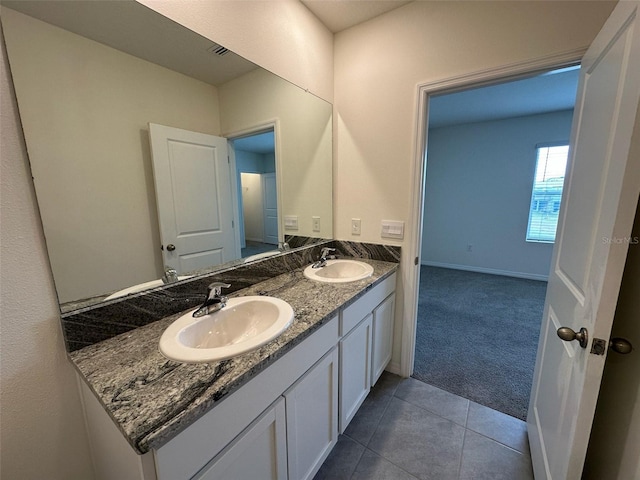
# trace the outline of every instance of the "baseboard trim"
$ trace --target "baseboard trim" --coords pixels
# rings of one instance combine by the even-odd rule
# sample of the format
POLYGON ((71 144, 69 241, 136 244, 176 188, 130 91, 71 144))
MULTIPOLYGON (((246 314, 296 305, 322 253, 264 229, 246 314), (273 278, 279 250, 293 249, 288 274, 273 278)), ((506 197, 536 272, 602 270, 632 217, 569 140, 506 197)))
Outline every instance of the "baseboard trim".
POLYGON ((394 374, 402 376, 401 375, 401 367, 399 362, 394 362, 392 361, 386 366, 385 371, 389 371, 387 372, 394 374))
POLYGON ((544 275, 521 272, 517 272, 473 266, 436 262, 424 261, 420 264, 427 266, 439 267, 444 268, 490 274, 519 278, 542 281, 548 281, 548 275, 544 275))

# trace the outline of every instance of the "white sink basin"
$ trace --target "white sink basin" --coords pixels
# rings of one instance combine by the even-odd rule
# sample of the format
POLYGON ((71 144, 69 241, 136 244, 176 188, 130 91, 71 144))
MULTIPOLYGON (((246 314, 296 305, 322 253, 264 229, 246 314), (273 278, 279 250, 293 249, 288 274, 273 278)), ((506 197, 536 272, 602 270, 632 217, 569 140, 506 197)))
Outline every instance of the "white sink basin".
POLYGON ((269 251, 253 255, 245 258, 243 263, 248 263, 257 260, 270 257, 282 253, 281 251, 277 250, 271 250, 273 251, 269 251))
POLYGON ((305 277, 316 281, 332 283, 345 283, 360 280, 371 276, 373 272, 373 267, 366 263, 360 261, 344 259, 337 259, 333 260, 327 260, 326 266, 314 269, 311 265, 305 268, 304 273, 305 277))
MULTIPOLYGON (((116 292, 103 299, 103 301, 121 297, 126 295, 135 293, 152 288, 158 287, 164 284, 161 279, 158 279, 132 286, 116 292)), ((187 279, 192 277, 188 275, 186 276, 179 276, 177 280, 182 280, 187 279)))
POLYGON ((246 296, 229 299, 225 307, 214 313, 194 319, 191 311, 174 321, 165 331, 160 340, 160 350, 167 358, 187 363, 194 363, 224 360, 260 347, 273 339, 289 327, 294 317, 293 308, 286 302, 277 298, 262 296, 246 296))

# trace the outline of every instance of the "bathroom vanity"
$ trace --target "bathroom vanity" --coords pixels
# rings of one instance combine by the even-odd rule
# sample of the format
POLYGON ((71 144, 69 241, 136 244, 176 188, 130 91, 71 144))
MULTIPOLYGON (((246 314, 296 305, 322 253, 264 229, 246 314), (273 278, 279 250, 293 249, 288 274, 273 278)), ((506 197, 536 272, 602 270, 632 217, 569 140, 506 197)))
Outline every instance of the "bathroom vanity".
POLYGON ((302 268, 297 268, 236 292, 232 296, 267 295, 285 300, 294 308, 295 316, 292 325, 274 340, 255 350, 221 362, 186 364, 167 360, 158 350, 158 341, 163 332, 182 312, 71 353, 70 358, 78 369, 88 431, 98 478, 159 480, 240 478, 245 479, 312 479, 338 440, 338 433, 344 431, 391 358, 397 263, 373 260, 361 260, 373 266, 373 274, 365 279, 343 284, 322 283, 305 278, 302 268))

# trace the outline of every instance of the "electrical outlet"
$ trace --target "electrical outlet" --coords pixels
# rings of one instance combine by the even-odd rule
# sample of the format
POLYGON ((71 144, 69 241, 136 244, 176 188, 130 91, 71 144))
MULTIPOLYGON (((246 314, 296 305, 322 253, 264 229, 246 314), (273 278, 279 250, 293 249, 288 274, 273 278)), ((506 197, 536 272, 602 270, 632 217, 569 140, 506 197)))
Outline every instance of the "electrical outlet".
POLYGON ((320 217, 318 216, 312 216, 312 230, 315 232, 320 232, 320 217))
POLYGON ((357 218, 353 218, 351 222, 351 231, 352 235, 360 235, 361 233, 361 219, 357 218))

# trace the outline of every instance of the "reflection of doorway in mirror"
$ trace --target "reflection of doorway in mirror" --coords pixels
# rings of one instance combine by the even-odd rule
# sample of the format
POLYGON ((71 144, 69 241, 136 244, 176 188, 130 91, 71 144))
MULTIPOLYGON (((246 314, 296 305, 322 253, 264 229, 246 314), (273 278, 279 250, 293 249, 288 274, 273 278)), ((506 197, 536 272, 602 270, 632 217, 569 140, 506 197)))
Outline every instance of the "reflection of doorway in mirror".
POLYGON ((239 194, 240 238, 243 258, 275 249, 279 242, 278 221, 276 167, 274 131, 270 129, 231 140, 235 154, 236 170, 239 194))

